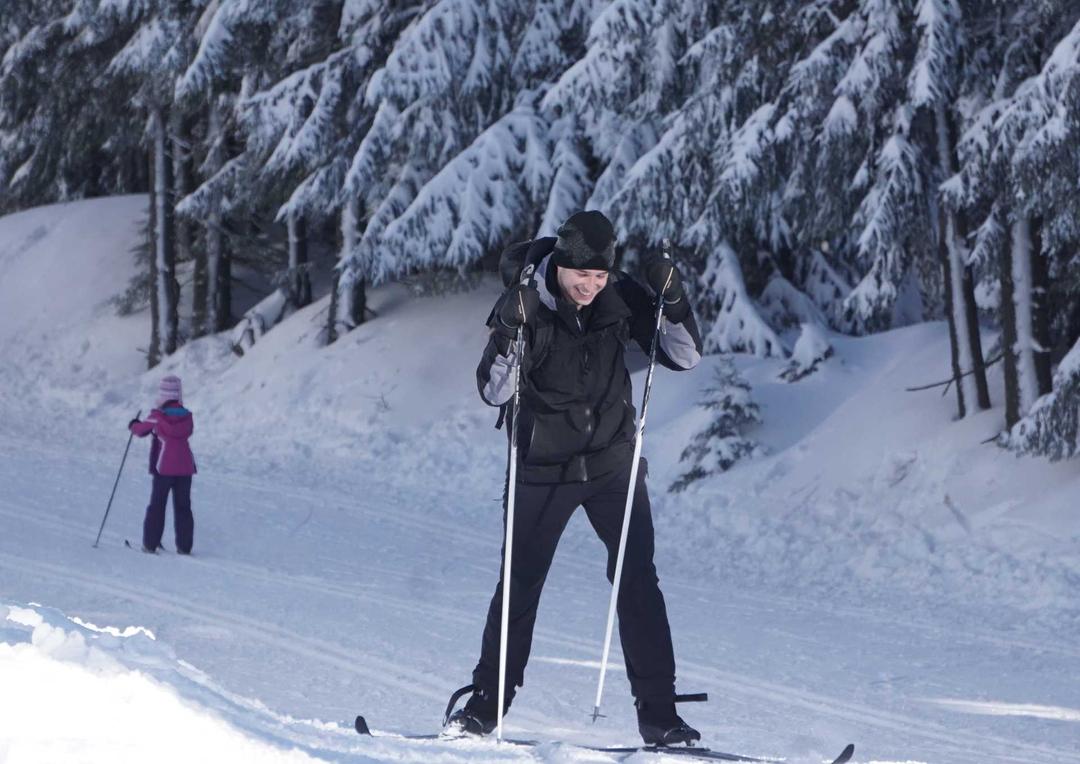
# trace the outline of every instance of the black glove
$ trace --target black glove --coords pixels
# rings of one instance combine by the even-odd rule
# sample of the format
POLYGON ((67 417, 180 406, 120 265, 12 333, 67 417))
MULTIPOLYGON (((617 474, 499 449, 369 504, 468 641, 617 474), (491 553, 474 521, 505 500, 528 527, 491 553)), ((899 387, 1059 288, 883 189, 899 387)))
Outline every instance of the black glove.
POLYGON ((522 325, 533 323, 540 303, 539 293, 536 287, 524 284, 518 284, 507 292, 498 312, 498 320, 502 327, 515 333, 522 325))
POLYGON ((139 423, 140 423, 140 419, 137 417, 129 421, 128 428, 130 429, 134 424, 139 423))
POLYGON ((676 302, 683 297, 682 281, 678 270, 669 255, 665 254, 646 255, 643 264, 646 280, 656 294, 663 294, 665 302, 676 302))
POLYGON ((682 284, 682 279, 678 269, 667 253, 647 255, 643 262, 643 269, 645 273, 646 281, 656 294, 662 295, 664 303, 663 310, 665 315, 672 321, 679 322, 684 319, 688 311, 689 305, 686 299, 682 284))

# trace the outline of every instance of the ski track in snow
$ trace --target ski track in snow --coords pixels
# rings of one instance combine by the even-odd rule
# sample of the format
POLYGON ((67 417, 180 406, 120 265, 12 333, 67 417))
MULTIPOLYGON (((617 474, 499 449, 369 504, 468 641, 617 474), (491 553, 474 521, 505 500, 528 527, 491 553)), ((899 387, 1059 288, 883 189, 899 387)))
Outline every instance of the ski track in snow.
MULTIPOLYGON (((71 601, 109 601, 122 613, 134 605, 154 623, 185 624, 195 636, 229 635, 274 655, 273 666, 291 662, 322 674, 349 675, 378 688, 381 696, 405 694, 431 709, 440 708, 455 683, 450 677, 469 668, 480 612, 462 613, 455 604, 400 596, 417 568, 440 570, 438 557, 412 560, 413 568, 364 562, 365 575, 377 574, 382 582, 395 581, 401 589, 362 580, 347 584, 320 575, 316 563, 311 573, 299 574, 199 551, 197 536, 196 556, 185 560, 168 554, 151 557, 121 549, 118 525, 126 523, 137 539, 137 528, 130 528, 141 507, 137 498, 146 487, 146 476, 133 469, 127 475, 99 549, 83 556, 78 565, 32 558, 5 546, 0 553, 0 568, 9 582, 25 576, 33 581, 24 596, 44 598, 37 590, 68 593, 71 601), (243 581, 240 591, 274 589, 284 601, 301 601, 312 596, 335 602, 335 608, 408 614, 470 638, 441 674, 433 674, 407 653, 383 656, 331 633, 312 634, 302 622, 278 618, 290 608, 261 608, 259 603, 229 603, 228 588, 216 593, 208 586, 193 586, 199 595, 166 589, 155 582, 148 588, 126 580, 135 571, 145 571, 147 566, 170 567, 174 575, 181 569, 205 581, 243 581), (103 561, 90 572, 82 566, 103 561)), ((864 737, 914 741, 928 761, 1070 762, 1080 760, 1070 748, 1019 740, 1009 736, 955 728, 951 715, 901 713, 849 699, 842 682, 833 691, 826 680, 820 689, 769 680, 748 672, 723 670, 683 650, 679 663, 685 686, 705 687, 728 707, 738 709, 769 709, 769 718, 815 719, 811 728, 856 731, 864 737)), ((36 497, 30 489, 0 501, 5 527, 20 529, 13 537, 41 537, 61 555, 67 548, 88 544, 95 532, 94 519, 70 514, 87 498, 58 482, 36 497)), ((428 507, 421 491, 415 497, 398 488, 399 506, 389 513, 379 508, 389 492, 367 490, 362 500, 354 498, 351 519, 360 534, 378 519, 388 533, 430 533, 447 540, 465 557, 491 553, 489 541, 455 527, 451 519, 427 524, 423 512, 397 511, 409 499, 428 507)), ((299 505, 294 513, 312 517, 321 505, 336 503, 356 494, 335 489, 314 497, 309 491, 230 476, 226 478, 196 477, 202 510, 196 506, 197 534, 211 532, 203 518, 219 482, 246 493, 250 508, 273 502, 299 505)), ((560 656, 573 656, 570 664, 596 665, 596 642, 566 634, 589 635, 589 628, 558 630, 544 617, 537 629, 533 666, 556 666, 560 656)), ((906 630, 1007 651, 1078 658, 1078 651, 1067 644, 1002 637, 974 630, 945 634, 932 624, 904 623, 906 630)), ((104 459, 87 459, 81 466, 62 450, 9 441, 0 445, 6 466, 27 459, 44 472, 103 470, 104 459)), ((538 731, 556 730, 583 743, 582 724, 566 726, 565 707, 531 708, 524 695, 507 722, 514 735, 538 736, 538 731)), ((902 625, 882 614, 827 602, 821 610, 869 631, 886 631, 902 625)), ((729 603, 738 617, 752 622, 755 610, 791 610, 801 618, 796 602, 759 595, 729 603)), ((375 727, 434 728, 438 719, 408 723, 392 712, 382 719, 376 708, 365 706, 364 692, 353 691, 354 710, 367 713, 375 727)), ((666 577, 664 583, 669 602, 705 598, 711 590, 703 584, 666 577)), ((559 555, 558 578, 575 578, 587 569, 593 579, 601 577, 598 561, 559 555)), ((318 756, 320 744, 339 754, 353 755, 337 741, 303 730, 295 733, 318 756)), ((779 635, 789 645, 795 640, 812 646, 819 638, 813 632, 772 628, 767 633, 779 635)), ((711 737, 717 746, 762 750, 763 742, 724 746, 723 739, 738 740, 742 726, 722 726, 726 738, 711 737)), ((622 704, 621 656, 612 659, 612 678, 619 677, 604 702, 622 704)), ((819 740, 796 739, 806 754, 839 741, 822 733, 819 740)), ((704 633, 689 633, 682 622, 676 632, 677 645, 708 641, 704 633)), ((0 477, 7 486, 19 485, 21 477, 0 465, 0 477)), ((588 687, 594 669, 590 669, 573 684, 588 687)), ((542 751, 514 751, 514 758, 547 755, 542 751)), ((728 592, 712 592, 722 611, 728 592)), ((292 699, 285 711, 294 716, 303 714, 292 699)), ((765 753, 791 753, 775 742, 765 753)), ((328 561, 346 572, 350 566, 329 556, 328 561)), ((276 527, 287 537, 290 521, 280 521, 276 527)), ((347 733, 347 723, 342 729, 331 734, 332 739, 347 733)), ((184 660, 198 661, 198 648, 184 660)), ((829 677, 827 667, 819 668, 820 677, 829 677)), ((605 742, 625 742, 625 734, 605 742)), ((367 629, 379 620, 364 618, 367 629)), ((246 513, 247 508, 233 506, 232 511, 246 513)), ((931 702, 914 707, 929 710, 931 702)), ((546 603, 558 599, 549 593, 546 603)), ((686 711, 694 719, 696 708, 686 711)))

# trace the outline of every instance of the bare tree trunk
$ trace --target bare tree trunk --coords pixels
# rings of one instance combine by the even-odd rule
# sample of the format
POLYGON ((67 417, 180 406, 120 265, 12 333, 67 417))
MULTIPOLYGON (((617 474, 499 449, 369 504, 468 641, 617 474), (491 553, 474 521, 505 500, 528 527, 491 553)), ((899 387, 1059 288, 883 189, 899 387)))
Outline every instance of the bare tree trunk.
POLYGON ((1039 395, 1039 386, 1035 358, 1036 352, 1033 306, 1033 244, 1030 219, 1021 215, 1011 226, 1011 262, 1012 298, 1015 331, 1012 346, 1016 364, 1018 400, 1018 418, 1026 414, 1039 395))
MULTIPOLYGON (((147 247, 149 268, 148 272, 151 316, 151 336, 147 354, 148 368, 154 368, 161 360, 159 328, 159 322, 160 308, 158 303, 157 276, 157 264, 155 248, 156 222, 156 211, 157 205, 155 188, 152 183, 149 188, 149 203, 146 246, 147 247)), ((147 154, 147 165, 152 170, 155 158, 154 152, 152 148, 147 154)))
POLYGON ((1052 348, 1048 261, 1042 250, 1042 220, 1037 218, 1032 221, 1032 260, 1031 264, 1032 286, 1032 326, 1035 373, 1038 396, 1044 395, 1052 391, 1052 348))
MULTIPOLYGON (((219 210, 219 203, 214 201, 214 208, 207 217, 205 236, 206 264, 206 305, 208 312, 208 330, 215 333, 226 330, 231 324, 231 264, 224 240, 223 217, 219 210)), ((208 120, 208 138, 209 151, 206 165, 209 178, 213 176, 224 166, 225 156, 223 119, 217 98, 212 96, 208 120)))
MULTIPOLYGON (((193 246, 194 234, 194 223, 189 218, 177 215, 175 221, 176 256, 177 262, 193 261, 191 331, 193 337, 203 336, 207 331, 207 261, 205 248, 201 247, 196 250, 193 246)), ((174 206, 186 197, 194 186, 192 158, 191 118, 177 112, 173 120, 173 137, 172 141, 174 176, 174 206)))
MULTIPOLYGON (((345 268, 341 273, 338 284, 340 304, 338 316, 339 325, 343 325, 348 332, 365 321, 367 312, 366 293, 366 280, 357 277, 354 268, 345 268)), ((363 231, 360 219, 359 202, 351 198, 342 209, 342 235, 343 249, 340 260, 345 261, 354 252, 363 231)))
POLYGON ((1000 261, 999 265, 1000 281, 1000 304, 1002 335, 1004 387, 1005 400, 1005 421, 1006 429, 1010 429, 1019 421, 1021 408, 1018 370, 1015 292, 1013 280, 1013 247, 1011 238, 1000 247, 1000 261))
POLYGON ((338 262, 334 269, 333 281, 331 289, 326 328, 326 344, 332 344, 338 337, 338 329, 341 324, 340 313, 342 301, 340 294, 343 270, 342 265, 355 243, 356 238, 354 204, 351 199, 345 202, 340 211, 340 222, 337 239, 338 249, 338 262))
POLYGON ((325 328, 325 344, 332 344, 338 337, 337 331, 338 327, 337 317, 340 303, 339 294, 339 290, 341 278, 341 269, 335 266, 332 282, 329 305, 327 313, 327 320, 325 328))
MULTIPOLYGON (((965 401, 972 410, 977 403, 981 409, 989 409, 990 403, 977 320, 977 308, 975 304, 973 277, 968 263, 963 222, 954 210, 942 206, 941 244, 945 247, 943 262, 947 260, 948 266, 945 271, 946 307, 949 313, 950 333, 954 342, 954 374, 958 365, 964 376, 958 382, 960 417, 965 416, 965 401)), ((935 120, 938 143, 938 159, 944 177, 952 177, 956 171, 954 128, 943 104, 935 108, 935 120)))
POLYGON ((175 257, 173 229, 172 176, 167 150, 168 142, 166 113, 163 108, 157 107, 151 111, 151 128, 153 140, 154 174, 156 287, 159 311, 158 320, 159 347, 162 355, 172 354, 177 348, 178 336, 178 316, 177 305, 179 288, 175 275, 175 257))
POLYGON ((216 299, 213 304, 214 320, 214 330, 218 332, 226 330, 233 325, 232 307, 232 254, 228 242, 224 239, 223 232, 224 221, 221 215, 211 216, 211 225, 214 225, 221 243, 216 272, 216 299), (217 221, 212 220, 216 217, 217 221))
POLYGON ((957 417, 963 419, 966 415, 966 405, 969 399, 964 395, 970 385, 962 375, 966 370, 961 359, 961 350, 962 344, 959 340, 954 302, 953 277, 954 265, 950 256, 948 241, 948 224, 945 219, 944 210, 941 210, 938 223, 939 233, 938 249, 943 274, 945 310, 948 323, 952 377, 957 383, 955 387, 957 399, 957 417))
MULTIPOLYGON (((969 340, 974 358, 974 371, 973 376, 975 380, 979 407, 983 410, 988 410, 991 406, 985 359, 983 353, 977 306, 975 296, 975 281, 972 268, 969 266, 965 268, 963 287, 968 320, 969 340)), ((966 239, 966 232, 960 236, 962 240, 966 239)), ((967 227, 962 225, 962 229, 967 227)))
POLYGON ((354 328, 367 321, 367 308, 366 279, 354 278, 347 283, 344 293, 349 296, 349 302, 348 309, 345 314, 350 328, 354 328))
POLYGON ((301 213, 290 211, 287 218, 288 234, 288 292, 289 302, 295 310, 311 303, 312 298, 309 272, 308 247, 306 221, 301 213))

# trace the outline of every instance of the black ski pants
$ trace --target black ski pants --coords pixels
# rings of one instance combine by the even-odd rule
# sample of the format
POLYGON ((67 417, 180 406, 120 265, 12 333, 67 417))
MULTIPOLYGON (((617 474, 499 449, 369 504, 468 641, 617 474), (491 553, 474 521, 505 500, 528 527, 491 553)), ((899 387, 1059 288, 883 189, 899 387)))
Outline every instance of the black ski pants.
MULTIPOLYGON (((518 483, 516 495, 508 637, 507 674, 507 698, 523 683, 524 670, 529 656, 540 595, 559 540, 574 510, 583 505, 590 523, 608 550, 607 579, 613 581, 630 474, 630 465, 623 469, 584 483, 538 484, 518 483)), ((620 639, 634 698, 670 699, 674 696, 675 668, 669 622, 653 559, 654 533, 645 481, 644 459, 637 479, 617 607, 620 639)), ((480 659, 473 673, 473 684, 494 694, 497 690, 503 584, 502 572, 489 608, 480 659)))
POLYGON ((193 517, 190 497, 192 478, 188 476, 166 476, 154 474, 151 498, 145 514, 143 530, 143 547, 156 550, 160 546, 164 530, 167 499, 171 491, 173 498, 173 511, 176 549, 181 553, 190 553, 193 542, 193 517))

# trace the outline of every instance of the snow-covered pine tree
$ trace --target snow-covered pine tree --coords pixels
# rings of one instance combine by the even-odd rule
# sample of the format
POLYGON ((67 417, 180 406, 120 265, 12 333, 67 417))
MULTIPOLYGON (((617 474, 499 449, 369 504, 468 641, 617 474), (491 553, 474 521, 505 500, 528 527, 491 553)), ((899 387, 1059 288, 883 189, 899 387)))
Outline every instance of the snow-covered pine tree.
POLYGON ((533 235, 550 200, 548 192, 556 169, 563 169, 560 188, 579 182, 574 156, 577 146, 570 135, 562 142, 559 168, 552 166, 552 143, 545 121, 534 108, 545 80, 569 65, 565 32, 584 19, 583 3, 441 0, 423 5, 413 22, 398 35, 383 67, 372 76, 365 98, 375 117, 351 159, 344 192, 360 197, 369 215, 358 243, 346 264, 354 280, 382 281, 417 269, 464 268, 514 239, 533 235))
POLYGON ((852 289, 847 266, 854 262, 850 244, 855 235, 851 221, 867 185, 858 173, 866 155, 865 130, 852 99, 837 89, 860 47, 865 19, 852 4, 810 4, 800 15, 800 23, 805 29, 806 53, 793 62, 780 95, 772 129, 779 170, 777 184, 785 215, 790 224, 792 245, 798 253, 793 282, 810 295, 836 328, 842 327, 842 301, 852 289))
POLYGON ((784 345, 777 333, 763 318, 755 301, 748 294, 738 257, 733 249, 724 241, 713 248, 705 264, 705 270, 700 279, 703 298, 699 300, 697 308, 708 327, 702 339, 706 352, 746 352, 762 357, 783 357, 787 355, 784 345))
POLYGON ((303 30, 287 23, 300 3, 290 0, 270 2, 199 2, 200 13, 191 30, 194 52, 175 80, 174 94, 176 102, 199 113, 204 127, 198 149, 202 157, 196 186, 177 206, 177 213, 202 225, 207 267, 206 309, 208 331, 220 332, 232 325, 232 286, 234 262, 242 257, 261 269, 280 267, 272 257, 278 250, 266 238, 253 236, 273 214, 274 204, 269 192, 257 181, 257 164, 248 154, 240 104, 263 84, 276 79, 285 67, 288 34, 303 35, 303 30))
MULTIPOLYGON (((1080 7, 1060 7, 1061 15, 1052 23, 1046 59, 1038 75, 1019 86, 1013 100, 1023 126, 1021 135, 1006 129, 1005 149, 1011 149, 1010 164, 1014 214, 1013 235, 1013 292, 1020 299, 1022 288, 1031 290, 1030 318, 1027 306, 1018 298, 1016 312, 1021 411, 1033 402, 1033 397, 1048 393, 1051 388, 1051 351, 1056 344, 1070 346, 1076 338, 1054 339, 1051 312, 1064 317, 1077 295, 1062 294, 1061 285, 1075 285, 1075 253, 1080 237, 1080 224, 1076 216, 1080 209, 1076 191, 1080 184, 1080 165, 1075 147, 1080 143, 1080 7), (1030 246, 1031 257, 1021 257, 1025 247, 1030 246)), ((1014 112, 1007 108, 1001 120, 1007 126, 1014 112)), ((1055 328, 1060 335, 1068 329, 1060 320, 1055 328)))
POLYGON ((162 0, 152 4, 123 0, 99 5, 93 23, 111 36, 126 39, 124 45, 111 59, 107 70, 113 84, 126 89, 147 120, 147 141, 152 164, 151 217, 154 228, 154 269, 157 322, 148 353, 148 361, 152 367, 164 356, 173 353, 179 344, 179 285, 176 278, 176 260, 173 222, 175 205, 173 176, 174 166, 171 154, 170 116, 176 79, 190 61, 193 51, 191 30, 197 18, 189 3, 178 0, 162 0))
POLYGON ((680 461, 689 463, 689 467, 671 486, 672 491, 682 491, 695 481, 725 471, 741 459, 764 454, 764 448, 746 436, 746 430, 761 421, 760 410, 752 399, 750 386, 739 373, 730 357, 722 356, 715 368, 711 385, 703 391, 703 397, 699 405, 712 415, 708 424, 693 436, 690 443, 681 454, 680 461))
POLYGON ((679 87, 674 61, 680 56, 682 43, 677 28, 685 22, 685 4, 671 0, 614 0, 601 9, 589 27, 584 49, 544 95, 543 108, 558 116, 574 114, 590 153, 604 165, 610 160, 623 135, 634 130, 641 120, 656 121, 679 87))
MULTIPOLYGON (((956 175, 956 134, 953 102, 957 94, 960 64, 963 49, 961 9, 957 0, 920 0, 916 13, 916 22, 921 32, 908 84, 908 97, 913 109, 932 122, 933 149, 923 148, 937 159, 931 182, 938 186, 956 175)), ((974 290, 974 278, 967 251, 965 218, 931 193, 930 204, 936 208, 939 234, 937 238, 942 265, 946 312, 950 330, 953 375, 956 380, 958 413, 961 418, 975 406, 985 410, 990 404, 977 319, 974 290)))
POLYGON ((782 330, 809 324, 824 328, 828 325, 825 315, 809 296, 795 286, 777 270, 771 277, 757 300, 760 313, 770 326, 782 330))
MULTIPOLYGON (((642 95, 623 108, 622 120, 629 125, 631 142, 608 140, 607 151, 612 163, 597 185, 609 195, 611 212, 626 238, 640 247, 658 247, 662 238, 672 238, 684 267, 701 275, 699 283, 692 283, 698 308, 707 325, 705 342, 707 351, 745 350, 765 355, 785 353, 781 342, 759 313, 745 285, 742 262, 731 242, 743 241, 748 263, 756 261, 759 227, 749 221, 754 215, 733 210, 733 199, 744 201, 754 196, 746 190, 754 181, 765 151, 760 142, 767 132, 769 108, 754 109, 760 90, 758 58, 746 57, 741 46, 749 36, 751 13, 726 19, 717 9, 695 11, 685 3, 668 38, 684 41, 685 52, 680 52, 681 71, 667 75, 688 92, 682 105, 662 120, 640 107, 649 100, 642 95), (642 154, 627 170, 622 154, 627 148, 642 154), (734 133, 730 124, 744 122, 734 133)), ((611 103, 614 96, 628 98, 616 87, 612 95, 610 81, 623 82, 622 72, 609 73, 596 64, 593 85, 585 75, 591 70, 579 64, 567 74, 580 70, 572 89, 559 83, 577 98, 600 104, 611 103)), ((650 45, 649 25, 641 23, 640 45, 650 45)), ((626 12, 615 19, 632 31, 626 12)))
POLYGON ((826 317, 828 325, 834 328, 841 327, 842 320, 843 300, 851 290, 851 282, 849 274, 825 252, 812 246, 808 251, 803 249, 803 255, 796 261, 797 283, 801 285, 801 289, 826 317))
POLYGON ((854 331, 875 331, 891 327, 894 323, 922 319, 925 306, 899 304, 906 282, 919 277, 921 269, 934 261, 934 239, 923 233, 932 230, 927 182, 929 159, 920 149, 914 110, 903 96, 914 18, 909 0, 862 0, 859 11, 864 21, 863 43, 837 89, 855 105, 863 126, 864 163, 852 181, 867 187, 853 221, 857 230, 855 241, 863 275, 845 302, 845 317, 854 331))
MULTIPOLYGON (((332 197, 318 203, 338 213, 338 263, 334 270, 332 299, 327 318, 326 341, 333 342, 340 333, 351 330, 366 319, 366 290, 369 274, 352 266, 367 224, 365 200, 378 196, 375 187, 359 188, 359 165, 354 161, 351 169, 349 158, 357 156, 360 147, 370 133, 376 112, 366 99, 372 76, 385 64, 395 41, 424 6, 418 2, 396 4, 394 13, 386 14, 381 4, 373 0, 348 0, 343 7, 337 37, 347 55, 337 60, 345 106, 344 118, 340 123, 332 160, 311 174, 303 183, 312 190, 303 193, 309 200, 333 193, 332 197)), ((299 188, 288 204, 293 204, 301 195, 299 188)), ((383 136, 376 132, 376 139, 383 136)))
POLYGON ((1077 62, 1080 37, 1077 19, 1080 9, 1069 7, 1050 8, 1027 3, 1019 8, 999 9, 999 26, 1009 31, 999 49, 993 87, 960 142, 964 164, 954 192, 983 214, 993 216, 983 227, 990 235, 979 237, 997 248, 1005 358, 1006 427, 1013 427, 1041 394, 1050 392, 1050 349, 1054 343, 1047 301, 1049 273, 1065 276, 1069 266, 1071 249, 1076 240, 1076 225, 1069 214, 1076 202, 1068 188, 1077 171, 1068 154, 1076 140, 1076 115, 1077 62), (1053 245, 1044 244, 1044 229, 1047 218, 1055 221, 1050 228, 1053 245))
POLYGON ((1080 342, 1076 343, 1059 365, 1054 375, 1052 392, 1039 398, 1028 413, 999 438, 999 443, 1021 454, 1031 454, 1047 456, 1054 461, 1075 456, 1080 452, 1080 342))
POLYGON ((0 188, 0 212, 106 193, 130 193, 145 190, 146 166, 131 150, 139 143, 143 125, 115 117, 127 108, 126 94, 101 86, 101 75, 123 41, 106 33, 96 23, 93 0, 9 0, 3 4, 0 38, 0 188))
POLYGON ((554 146, 551 159, 552 177, 548 183, 549 189, 540 224, 536 232, 537 236, 554 236, 563 221, 579 210, 586 209, 586 199, 592 187, 592 180, 586 164, 587 154, 582 145, 581 130, 574 115, 568 115, 555 122, 550 131, 554 146))
POLYGON ((550 165, 545 156, 549 152, 545 123, 526 102, 499 120, 456 156, 421 189, 409 206, 383 232, 382 245, 387 252, 373 276, 378 282, 394 273, 450 267, 462 269, 521 233, 521 221, 530 219, 551 185, 550 165))
POLYGON ((342 82, 350 52, 339 45, 340 4, 325 1, 314 3, 278 2, 254 17, 236 18, 231 23, 238 33, 244 30, 246 42, 241 43, 249 69, 244 75, 251 89, 238 100, 239 127, 244 139, 245 167, 253 201, 285 226, 286 258, 276 277, 284 290, 291 311, 311 303, 309 234, 336 213, 335 199, 344 175, 344 160, 338 149, 345 122, 347 101, 342 82), (267 47, 263 52, 246 51, 246 45, 260 41, 267 47))
POLYGON ((780 378, 788 382, 794 382, 802 379, 817 371, 821 363, 833 355, 834 350, 826 335, 824 327, 818 323, 807 323, 802 325, 802 330, 792 352, 790 363, 780 375, 780 378))
MULTIPOLYGON (((705 34, 715 21, 717 8, 684 0, 661 0, 651 3, 613 3, 599 13, 589 32, 584 50, 572 66, 563 72, 545 98, 545 106, 560 115, 573 114, 579 123, 575 130, 581 137, 582 154, 599 166, 599 173, 584 207, 609 211, 624 241, 631 242, 633 247, 659 247, 664 239, 677 239, 679 209, 670 208, 652 220, 659 230, 637 225, 631 205, 620 207, 619 196, 634 164, 656 145, 662 126, 687 95, 690 79, 684 71, 688 46, 705 34)), ((637 253, 632 249, 627 260, 633 261, 637 253)), ((672 178, 671 188, 678 189, 678 183, 672 178)))

